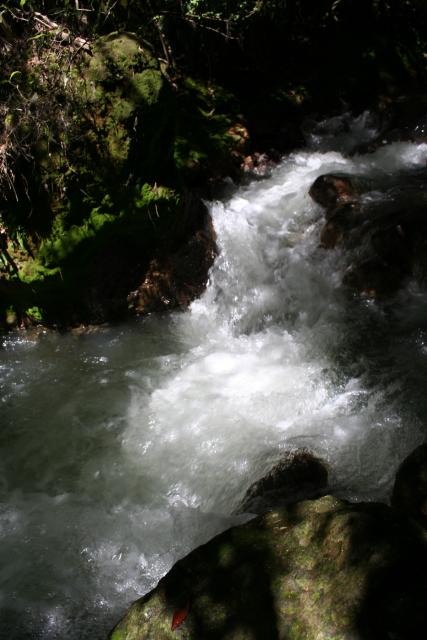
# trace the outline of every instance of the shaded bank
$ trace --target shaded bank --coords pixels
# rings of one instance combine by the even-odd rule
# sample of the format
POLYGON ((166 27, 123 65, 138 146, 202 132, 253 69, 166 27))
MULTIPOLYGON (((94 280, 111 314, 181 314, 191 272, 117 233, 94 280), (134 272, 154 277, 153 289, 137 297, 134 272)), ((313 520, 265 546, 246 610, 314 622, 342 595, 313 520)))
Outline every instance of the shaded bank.
POLYGON ((108 9, 88 1, 60 8, 48 0, 36 4, 29 0, 19 9, 5 2, 0 29, 0 53, 3 61, 0 96, 2 118, 0 167, 1 183, 1 320, 4 325, 39 322, 64 326, 122 318, 130 313, 127 297, 151 277, 149 264, 170 264, 176 251, 197 244, 192 238, 207 225, 194 220, 187 202, 212 194, 225 175, 240 180, 243 168, 255 168, 259 157, 274 158, 304 143, 304 118, 347 109, 361 109, 378 103, 387 119, 391 99, 420 85, 424 76, 423 7, 415 1, 396 6, 387 3, 342 1, 338 3, 274 2, 213 3, 208 0, 190 2, 117 3, 108 9))

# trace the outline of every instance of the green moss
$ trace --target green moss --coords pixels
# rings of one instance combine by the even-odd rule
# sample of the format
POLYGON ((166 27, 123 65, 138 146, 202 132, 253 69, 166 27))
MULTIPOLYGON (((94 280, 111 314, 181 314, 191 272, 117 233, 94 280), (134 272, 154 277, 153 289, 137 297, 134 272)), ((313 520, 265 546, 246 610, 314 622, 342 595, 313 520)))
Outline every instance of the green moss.
POLYGON ((132 34, 123 34, 113 33, 98 39, 95 45, 92 58, 90 62, 89 71, 89 79, 96 83, 111 80, 124 74, 131 70, 138 70, 147 60, 147 55, 141 52, 140 44, 136 36, 132 34))
POLYGON ((219 547, 218 554, 218 561, 221 567, 227 567, 231 565, 235 561, 236 557, 235 555, 235 551, 232 545, 228 544, 224 544, 219 547))
POLYGON ((191 78, 187 78, 179 98, 179 109, 174 150, 174 158, 178 169, 187 181, 197 167, 201 173, 232 173, 231 152, 236 146, 236 136, 231 127, 239 120, 238 106, 234 96, 215 84, 198 82, 191 78))
POLYGON ((57 216, 51 235, 43 240, 35 259, 29 258, 18 261, 19 277, 12 281, 0 281, 0 293, 2 301, 2 318, 5 323, 7 306, 13 306, 15 315, 12 324, 21 318, 27 317, 37 321, 66 323, 93 320, 93 307, 100 319, 104 318, 102 305, 112 305, 112 312, 120 317, 127 312, 126 296, 130 288, 125 288, 120 298, 116 300, 114 279, 118 278, 119 282, 128 267, 126 261, 142 261, 157 248, 163 247, 182 232, 182 199, 177 191, 162 185, 144 183, 129 190, 128 208, 116 211, 109 195, 105 196, 99 206, 92 209, 89 215, 81 224, 68 226, 66 216, 57 216), (106 294, 101 291, 100 300, 92 293, 101 281, 101 288, 108 285, 106 294), (109 299, 110 280, 112 284, 113 299, 109 299))
POLYGON ((126 127, 124 126, 114 119, 110 118, 106 121, 106 129, 108 133, 106 138, 106 142, 108 154, 111 161, 120 165, 124 165, 128 159, 131 142, 126 127))
POLYGON ((114 100, 111 106, 111 122, 125 122, 131 117, 135 110, 135 106, 134 102, 123 97, 118 96, 116 100, 114 100))
MULTIPOLYGON (((185 232, 187 211, 182 202, 180 187, 195 164, 207 172, 211 166, 228 162, 230 149, 236 142, 229 129, 233 119, 224 113, 235 110, 232 96, 216 85, 187 80, 178 98, 160 70, 158 62, 135 35, 115 33, 98 39, 93 45, 91 57, 56 58, 43 48, 40 52, 41 61, 58 79, 66 73, 67 83, 52 89, 52 118, 58 115, 58 121, 49 122, 38 136, 33 153, 35 159, 26 176, 28 194, 21 194, 8 220, 15 225, 24 227, 32 249, 20 249, 16 257, 20 283, 7 289, 7 304, 13 304, 20 318, 36 306, 43 310, 43 319, 50 323, 72 312, 78 317, 90 314, 89 305, 101 307, 103 303, 87 302, 100 283, 109 292, 115 286, 102 282, 111 268, 111 280, 123 278, 123 291, 125 277, 114 273, 123 269, 123 261, 129 260, 129 280, 152 256, 170 246, 176 246, 185 232)), ((46 90, 41 69, 33 67, 28 82, 32 96, 46 90)), ((121 293, 125 307, 128 290, 121 293)))
POLYGON ((25 313, 31 320, 39 322, 43 320, 44 314, 42 310, 37 306, 35 306, 27 309, 26 309, 25 313))
POLYGON ((5 321, 7 325, 12 326, 16 324, 17 320, 17 314, 13 306, 10 306, 6 308, 5 313, 5 321))
POLYGON ((19 274, 20 281, 27 284, 31 284, 37 282, 41 282, 48 278, 60 275, 60 271, 59 267, 55 266, 52 268, 48 268, 39 262, 39 259, 35 260, 26 260, 20 265, 19 274))
POLYGON ((148 69, 134 75, 132 79, 132 87, 133 93, 138 103, 144 103, 149 106, 153 106, 156 105, 160 98, 165 86, 165 81, 160 71, 153 69, 148 69))

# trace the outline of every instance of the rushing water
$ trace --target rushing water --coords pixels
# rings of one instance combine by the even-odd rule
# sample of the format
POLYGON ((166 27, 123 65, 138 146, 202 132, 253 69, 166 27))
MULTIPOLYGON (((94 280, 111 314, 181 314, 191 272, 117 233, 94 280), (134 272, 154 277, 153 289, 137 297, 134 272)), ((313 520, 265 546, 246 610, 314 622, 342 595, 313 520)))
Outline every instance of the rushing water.
MULTIPOLYGON (((406 454, 422 440, 427 408, 424 386, 427 376, 427 297, 412 283, 388 306, 348 299, 340 284, 345 261, 339 251, 326 251, 317 246, 323 212, 309 200, 308 188, 319 174, 335 170, 387 176, 426 164, 427 144, 394 143, 366 156, 345 157, 339 150, 325 151, 325 136, 309 133, 318 150, 301 151, 285 158, 269 178, 238 189, 228 200, 210 205, 220 249, 206 293, 186 313, 155 317, 81 337, 46 334, 36 341, 13 336, 3 340, 0 369, 1 452, 0 465, 0 638, 78 640, 103 638, 130 602, 151 588, 179 557, 239 519, 232 515, 249 485, 269 469, 285 451, 308 447, 330 466, 331 491, 354 500, 388 499, 395 469, 406 454)), ((336 131, 328 142, 349 151, 355 135, 347 126, 343 137, 336 131)), ((359 119, 353 130, 369 138, 369 127, 359 119)))

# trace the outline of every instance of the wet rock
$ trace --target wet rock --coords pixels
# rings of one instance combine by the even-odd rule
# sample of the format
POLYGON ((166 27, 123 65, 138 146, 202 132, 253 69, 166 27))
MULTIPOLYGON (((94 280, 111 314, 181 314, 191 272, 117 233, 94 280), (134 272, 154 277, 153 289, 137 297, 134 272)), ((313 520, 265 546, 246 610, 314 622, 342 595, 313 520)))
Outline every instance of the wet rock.
POLYGON ((239 511, 259 514, 285 504, 304 499, 318 497, 327 493, 328 477, 328 471, 326 465, 308 451, 301 451, 290 454, 273 467, 266 475, 251 486, 246 493, 239 511))
POLYGON ((269 175, 274 167, 277 166, 278 158, 268 154, 256 152, 251 155, 246 156, 243 161, 241 167, 244 173, 249 175, 251 177, 265 177, 269 175))
POLYGON ((328 209, 334 209, 339 203, 351 202, 355 200, 360 193, 360 188, 353 177, 343 174, 326 174, 318 177, 309 190, 309 194, 315 202, 328 209))
POLYGON ((317 178, 309 190, 309 194, 314 201, 326 209, 325 214, 326 222, 321 231, 320 243, 323 248, 332 249, 339 244, 346 244, 350 239, 350 231, 362 222, 360 199, 361 194, 369 189, 370 183, 365 178, 343 174, 325 174, 317 178))
POLYGON ((395 177, 381 176, 374 181, 342 174, 329 174, 319 177, 311 187, 310 194, 313 199, 326 208, 325 215, 326 220, 320 232, 320 245, 327 250, 341 245, 347 250, 348 265, 343 281, 353 292, 363 297, 381 298, 396 292, 408 277, 415 277, 421 283, 427 282, 427 263, 425 256, 427 229, 427 172, 418 170, 395 177))
POLYGON ((343 284, 353 290, 353 292, 363 298, 378 299, 395 293, 401 286, 404 274, 398 267, 376 258, 372 258, 358 263, 352 264, 347 270, 343 279, 343 284))
POLYGON ((399 264, 404 272, 409 270, 410 257, 412 250, 409 239, 402 226, 398 224, 393 226, 378 229, 373 232, 370 240, 372 248, 376 255, 390 263, 399 264))
POLYGON ((351 240, 350 231, 356 227, 361 221, 360 208, 356 202, 347 202, 340 204, 334 208, 327 211, 326 216, 326 222, 321 231, 320 238, 320 243, 322 247, 330 249, 335 247, 338 244, 348 244, 351 240))
POLYGON ((350 504, 328 496, 314 501, 307 501, 268 513, 242 526, 230 529, 178 562, 153 591, 135 603, 110 635, 110 640, 163 640, 181 637, 190 640, 226 639, 231 640, 276 639, 297 640, 376 640, 383 639, 414 640, 427 623, 427 547, 421 532, 402 519, 388 506, 377 504, 350 504))
POLYGON ((217 252, 215 241, 215 233, 210 216, 206 213, 204 225, 191 236, 186 243, 174 252, 162 256, 151 261, 144 280, 140 287, 129 294, 128 299, 129 309, 138 315, 154 311, 161 311, 178 308, 186 308, 192 301, 203 293, 207 283, 209 270, 212 265, 217 252))
POLYGON ((427 528, 427 443, 415 449, 403 462, 399 468, 397 473, 392 496, 392 505, 410 517, 416 520, 425 528, 427 528))
POLYGON ((327 249, 332 249, 342 242, 343 238, 342 230, 336 225, 332 222, 327 222, 322 228, 320 236, 320 247, 327 249))

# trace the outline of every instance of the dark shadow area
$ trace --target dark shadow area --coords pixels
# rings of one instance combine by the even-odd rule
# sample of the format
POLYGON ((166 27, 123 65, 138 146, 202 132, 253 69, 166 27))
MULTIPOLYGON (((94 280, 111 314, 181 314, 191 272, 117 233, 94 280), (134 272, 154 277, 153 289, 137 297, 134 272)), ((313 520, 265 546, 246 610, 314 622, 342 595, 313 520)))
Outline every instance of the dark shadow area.
POLYGON ((383 514, 378 515, 377 507, 372 507, 373 514, 369 518, 369 506, 365 505, 368 516, 358 520, 352 525, 350 557, 354 563, 361 559, 369 558, 371 567, 367 572, 364 583, 363 599, 358 609, 355 621, 355 627, 363 640, 412 640, 418 637, 427 624, 427 611, 425 605, 427 601, 427 548, 420 531, 411 522, 384 508, 383 514))
MULTIPOLYGON (((263 533, 262 528, 252 532, 245 532, 244 528, 236 528, 222 534, 206 545, 199 548, 188 557, 177 563, 160 585, 167 606, 171 613, 171 625, 174 613, 184 610, 187 614, 183 623, 192 638, 211 640, 235 636, 248 637, 258 640, 272 640, 285 639, 286 635, 279 631, 276 606, 272 586, 275 576, 286 572, 286 562, 280 563, 277 557, 263 533)), ((141 603, 148 600, 148 595, 141 603)))
POLYGON ((409 640, 418 637, 427 620, 426 597, 427 548, 419 529, 386 505, 374 504, 350 504, 326 498, 321 501, 295 504, 220 535, 176 564, 154 593, 148 595, 133 606, 133 612, 118 625, 117 634, 157 634, 161 637, 169 637, 167 629, 179 631, 181 624, 185 636, 196 639, 244 638, 274 640, 299 637, 311 639, 321 634, 336 638, 353 637, 363 640, 409 640))

